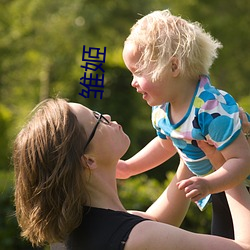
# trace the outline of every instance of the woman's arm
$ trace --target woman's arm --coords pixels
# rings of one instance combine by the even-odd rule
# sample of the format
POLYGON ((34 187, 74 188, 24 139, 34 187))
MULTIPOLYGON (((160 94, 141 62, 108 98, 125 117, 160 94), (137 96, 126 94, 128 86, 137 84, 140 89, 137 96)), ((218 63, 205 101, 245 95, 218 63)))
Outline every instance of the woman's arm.
POLYGON ((181 180, 194 176, 188 169, 181 159, 176 173, 171 182, 159 198, 150 206, 146 212, 149 215, 155 217, 157 221, 165 223, 176 226, 180 226, 186 214, 190 204, 190 199, 187 199, 184 192, 178 189, 176 183, 181 180))
POLYGON ((250 250, 250 236, 249 232, 250 214, 250 196, 248 191, 245 185, 240 185, 236 187, 225 191, 229 205, 232 216, 233 222, 234 227, 235 239, 241 242, 248 244, 250 250))
POLYGON ((184 192, 178 189, 176 183, 181 180, 194 176, 188 169, 185 165, 182 160, 181 160, 178 168, 175 175, 168 186, 158 199, 148 208, 146 212, 137 211, 131 210, 127 212, 149 219, 173 225, 179 227, 181 224, 187 212, 190 203, 190 199, 187 199, 184 192))
POLYGON ((240 110, 240 117, 242 124, 242 130, 249 145, 250 145, 250 115, 245 113, 243 109, 242 108, 238 109, 240 110))
POLYGON ((249 230, 250 220, 250 198, 245 187, 241 185, 227 191, 226 190, 229 205, 232 215, 235 228, 235 240, 232 240, 216 236, 199 234, 193 233, 162 223, 151 221, 145 221, 138 224, 134 227, 125 246, 125 250, 142 250, 146 249, 163 250, 181 250, 185 249, 189 250, 208 250, 212 249, 217 250, 223 249, 238 250, 250 250, 250 244, 249 230))

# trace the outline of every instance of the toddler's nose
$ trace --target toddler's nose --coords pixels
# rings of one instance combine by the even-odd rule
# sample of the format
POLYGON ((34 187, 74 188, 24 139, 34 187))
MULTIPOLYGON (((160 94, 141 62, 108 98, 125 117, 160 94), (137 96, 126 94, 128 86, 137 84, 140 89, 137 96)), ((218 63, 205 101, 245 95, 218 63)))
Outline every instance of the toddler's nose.
POLYGON ((132 87, 136 88, 138 84, 135 78, 133 78, 131 84, 132 87))

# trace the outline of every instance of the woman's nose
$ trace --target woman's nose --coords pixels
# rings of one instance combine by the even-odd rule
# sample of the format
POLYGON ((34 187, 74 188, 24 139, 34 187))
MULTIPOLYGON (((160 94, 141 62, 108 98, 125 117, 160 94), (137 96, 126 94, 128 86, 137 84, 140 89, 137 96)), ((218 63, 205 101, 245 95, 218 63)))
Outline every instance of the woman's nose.
POLYGON ((102 115, 110 122, 111 122, 111 116, 107 114, 102 115))

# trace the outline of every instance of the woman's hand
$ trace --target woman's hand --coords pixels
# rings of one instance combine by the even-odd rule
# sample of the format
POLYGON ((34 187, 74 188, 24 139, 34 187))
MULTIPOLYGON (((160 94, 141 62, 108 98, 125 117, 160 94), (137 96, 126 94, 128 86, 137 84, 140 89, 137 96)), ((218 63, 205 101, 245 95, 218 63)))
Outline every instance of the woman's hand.
POLYGON ((250 122, 249 122, 246 114, 242 108, 239 109, 240 113, 240 118, 242 122, 242 129, 245 135, 247 140, 248 140, 249 143, 250 139, 249 141, 250 137, 250 122))

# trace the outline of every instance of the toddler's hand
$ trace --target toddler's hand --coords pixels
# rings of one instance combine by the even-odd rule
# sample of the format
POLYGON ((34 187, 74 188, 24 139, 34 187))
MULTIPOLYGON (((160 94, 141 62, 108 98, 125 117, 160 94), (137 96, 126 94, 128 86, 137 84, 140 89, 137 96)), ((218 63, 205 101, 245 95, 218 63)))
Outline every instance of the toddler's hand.
POLYGON ((194 202, 200 200, 200 199, 205 197, 210 193, 209 190, 209 184, 207 180, 203 177, 199 177, 195 176, 185 180, 181 180, 181 181, 177 183, 177 187, 181 190, 184 190, 185 194, 186 192, 186 197, 189 198, 194 202))
POLYGON ((128 167, 126 163, 127 162, 123 160, 119 160, 118 165, 117 163, 116 174, 116 178, 119 179, 126 179, 130 177, 130 172, 128 167))

